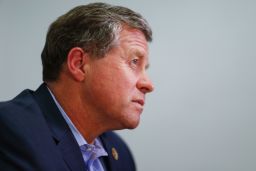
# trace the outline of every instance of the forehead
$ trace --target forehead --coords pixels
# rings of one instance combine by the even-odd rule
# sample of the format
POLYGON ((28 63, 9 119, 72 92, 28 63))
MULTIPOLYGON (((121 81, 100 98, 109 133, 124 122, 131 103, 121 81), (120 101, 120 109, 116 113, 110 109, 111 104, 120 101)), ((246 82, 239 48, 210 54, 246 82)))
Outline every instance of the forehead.
POLYGON ((119 37, 119 45, 123 48, 130 53, 133 53, 134 55, 143 57, 147 58, 148 56, 148 43, 144 35, 140 30, 127 28, 126 27, 120 32, 119 37))
POLYGON ((134 29, 126 27, 124 27, 121 31, 119 35, 119 43, 128 43, 131 45, 129 46, 134 45, 141 46, 139 47, 146 49, 144 50, 148 50, 148 43, 146 39, 144 34, 139 30, 138 29, 134 29))

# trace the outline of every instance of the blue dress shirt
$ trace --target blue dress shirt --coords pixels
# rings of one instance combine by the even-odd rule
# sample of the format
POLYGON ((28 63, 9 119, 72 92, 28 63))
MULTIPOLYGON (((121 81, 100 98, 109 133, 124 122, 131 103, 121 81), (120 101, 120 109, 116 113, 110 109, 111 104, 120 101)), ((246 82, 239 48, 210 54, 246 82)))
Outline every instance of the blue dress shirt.
POLYGON ((77 129, 68 116, 58 102, 53 94, 49 88, 48 89, 57 106, 64 118, 72 132, 77 142, 80 147, 81 152, 84 160, 87 171, 104 171, 104 169, 101 162, 100 163, 99 157, 104 156, 108 156, 108 155, 101 143, 100 139, 96 138, 94 142, 94 144, 88 144, 81 134, 77 129))

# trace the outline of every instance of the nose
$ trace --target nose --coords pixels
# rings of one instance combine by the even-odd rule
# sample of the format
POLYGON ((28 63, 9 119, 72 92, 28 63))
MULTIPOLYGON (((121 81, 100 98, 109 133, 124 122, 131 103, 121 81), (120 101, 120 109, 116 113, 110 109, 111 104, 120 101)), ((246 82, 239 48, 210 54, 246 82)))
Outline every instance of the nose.
POLYGON ((154 89, 153 83, 152 82, 149 78, 145 72, 138 81, 137 83, 137 87, 140 91, 144 93, 144 94, 152 92, 154 89))

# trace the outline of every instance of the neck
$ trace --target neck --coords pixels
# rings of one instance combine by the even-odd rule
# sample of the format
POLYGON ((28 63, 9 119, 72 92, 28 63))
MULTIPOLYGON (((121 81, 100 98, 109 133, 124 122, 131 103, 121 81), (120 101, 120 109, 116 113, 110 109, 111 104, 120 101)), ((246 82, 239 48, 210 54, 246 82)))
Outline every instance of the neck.
POLYGON ((96 117, 99 115, 93 111, 90 107, 90 106, 83 102, 80 91, 79 90, 79 86, 76 86, 68 84, 68 82, 62 83, 58 83, 58 81, 57 81, 53 83, 47 83, 48 88, 49 88, 54 95, 56 99, 70 119, 75 126, 89 144, 92 144, 96 138, 104 132, 108 130, 108 129, 104 127, 104 120, 100 119, 100 117, 96 117))

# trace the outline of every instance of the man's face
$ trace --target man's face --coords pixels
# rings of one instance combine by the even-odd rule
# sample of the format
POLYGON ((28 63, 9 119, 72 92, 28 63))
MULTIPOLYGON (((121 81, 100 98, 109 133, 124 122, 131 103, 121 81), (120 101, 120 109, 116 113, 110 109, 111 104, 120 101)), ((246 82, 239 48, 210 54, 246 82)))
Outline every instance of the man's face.
POLYGON ((148 44, 142 32, 134 29, 125 29, 121 31, 119 38, 119 44, 106 54, 105 58, 97 59, 89 59, 89 64, 86 69, 87 71, 87 78, 85 79, 84 94, 86 95, 84 98, 87 104, 89 104, 90 108, 98 119, 104 124, 108 126, 111 129, 122 129, 126 128, 130 129, 135 128, 139 124, 140 116, 143 110, 145 102, 145 97, 146 93, 153 91, 153 86, 146 73, 146 69, 148 66, 148 44))

